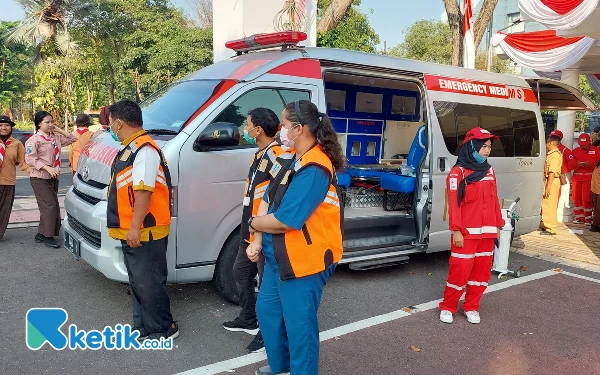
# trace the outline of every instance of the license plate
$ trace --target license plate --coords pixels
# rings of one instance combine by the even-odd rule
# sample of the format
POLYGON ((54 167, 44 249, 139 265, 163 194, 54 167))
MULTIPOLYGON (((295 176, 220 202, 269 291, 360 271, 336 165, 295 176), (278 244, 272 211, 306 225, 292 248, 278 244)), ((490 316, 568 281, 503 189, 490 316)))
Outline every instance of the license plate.
POLYGON ((65 232, 64 235, 64 246, 75 259, 79 260, 80 256, 80 242, 69 234, 65 232))

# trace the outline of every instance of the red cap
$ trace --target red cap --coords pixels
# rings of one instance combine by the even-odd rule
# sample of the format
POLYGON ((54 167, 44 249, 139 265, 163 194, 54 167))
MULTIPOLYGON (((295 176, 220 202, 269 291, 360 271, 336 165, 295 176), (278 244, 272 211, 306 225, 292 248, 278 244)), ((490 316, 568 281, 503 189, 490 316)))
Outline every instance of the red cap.
POLYGON ((555 130, 553 131, 548 135, 551 136, 558 136, 561 140, 564 136, 562 132, 563 131, 557 130, 555 130))
POLYGON ((590 135, 586 133, 582 133, 579 137, 578 140, 578 144, 579 146, 583 146, 590 145, 591 141, 590 139, 590 135))
POLYGON ((492 134, 488 131, 482 128, 474 128, 467 132, 467 133, 465 138, 463 142, 463 144, 467 142, 468 141, 475 139, 481 140, 485 140, 489 139, 498 140, 498 137, 492 134))

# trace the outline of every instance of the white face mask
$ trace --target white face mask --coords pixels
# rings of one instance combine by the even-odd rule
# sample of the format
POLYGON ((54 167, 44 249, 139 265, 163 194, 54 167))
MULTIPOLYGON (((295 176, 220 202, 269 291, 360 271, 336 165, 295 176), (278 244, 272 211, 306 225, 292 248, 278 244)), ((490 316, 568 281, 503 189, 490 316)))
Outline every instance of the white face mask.
POLYGON ((297 138, 297 134, 291 141, 288 136, 289 131, 300 125, 296 125, 289 129, 288 129, 284 127, 283 126, 280 132, 280 137, 281 141, 284 145, 288 147, 293 148, 295 144, 295 139, 297 138))

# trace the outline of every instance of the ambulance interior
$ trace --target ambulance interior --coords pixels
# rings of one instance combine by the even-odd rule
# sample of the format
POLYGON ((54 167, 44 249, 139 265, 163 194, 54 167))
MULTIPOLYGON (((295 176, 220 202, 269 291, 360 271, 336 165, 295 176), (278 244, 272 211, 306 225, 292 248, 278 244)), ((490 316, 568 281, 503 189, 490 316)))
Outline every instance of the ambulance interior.
POLYGON ((427 146, 427 136, 424 124, 424 107, 420 87, 415 83, 410 81, 342 73, 326 73, 324 77, 327 112, 337 133, 338 139, 346 156, 346 170, 337 172, 342 195, 340 199, 344 212, 344 251, 388 252, 392 247, 410 244, 416 240, 416 225, 412 209, 415 201, 416 177, 427 146))

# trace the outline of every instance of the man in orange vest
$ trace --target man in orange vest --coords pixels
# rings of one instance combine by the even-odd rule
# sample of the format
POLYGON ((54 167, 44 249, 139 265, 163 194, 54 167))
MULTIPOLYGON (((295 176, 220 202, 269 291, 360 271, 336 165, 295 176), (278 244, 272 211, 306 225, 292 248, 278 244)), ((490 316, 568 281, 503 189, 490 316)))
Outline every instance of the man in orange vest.
POLYGON ((178 327, 171 314, 166 284, 168 270, 166 257, 171 218, 170 208, 171 186, 169 170, 161 150, 143 128, 142 110, 135 102, 124 100, 111 106, 109 131, 114 140, 121 142, 123 148, 116 156, 113 162, 111 179, 108 192, 107 219, 108 232, 111 237, 121 241, 125 264, 128 274, 132 300, 134 329, 140 332, 140 338, 156 339, 177 337, 179 333, 178 327))

